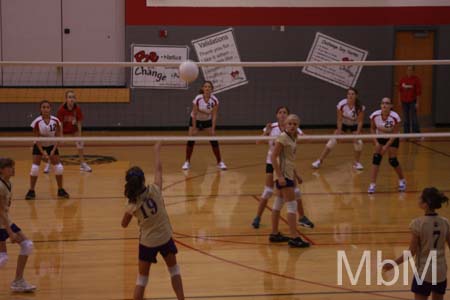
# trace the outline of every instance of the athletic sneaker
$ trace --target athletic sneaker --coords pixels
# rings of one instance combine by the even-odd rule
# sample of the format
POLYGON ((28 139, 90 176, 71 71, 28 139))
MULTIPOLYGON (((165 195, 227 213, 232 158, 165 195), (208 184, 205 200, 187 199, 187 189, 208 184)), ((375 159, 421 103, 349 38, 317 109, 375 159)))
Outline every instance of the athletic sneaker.
POLYGON ((376 185, 375 183, 370 183, 368 190, 368 193, 371 194, 375 193, 376 185))
POLYGON ((227 167, 223 161, 222 161, 218 163, 217 167, 222 170, 227 170, 227 167))
POLYGON ((295 248, 306 248, 310 246, 310 243, 307 242, 302 240, 300 237, 295 237, 297 238, 291 239, 288 242, 288 244, 289 246, 295 248))
POLYGON ((92 170, 90 166, 85 162, 84 162, 80 164, 80 171, 88 172, 92 172, 92 170))
POLYGON ((298 221, 299 225, 307 228, 314 228, 314 224, 305 216, 302 216, 298 221))
POLYGON ((58 194, 57 192, 58 197, 65 198, 70 198, 69 194, 62 188, 60 189, 58 189, 58 194))
POLYGON ((43 172, 47 174, 50 172, 50 165, 51 167, 50 163, 47 163, 45 166, 44 171, 43 172))
POLYGON ((405 192, 406 190, 406 180, 404 179, 400 179, 402 180, 399 180, 398 188, 399 192, 405 192))
POLYGON ((8 259, 8 255, 4 252, 2 252, 4 253, 0 252, 0 268, 4 267, 7 263, 8 259))
POLYGON ((288 237, 283 235, 279 232, 276 234, 270 234, 269 239, 270 242, 275 243, 287 242, 291 239, 288 237))
POLYGON ((185 161, 182 167, 183 170, 187 170, 190 169, 191 166, 189 161, 185 161))
POLYGON ((23 278, 19 280, 15 280, 12 282, 10 287, 13 292, 17 292, 28 293, 33 292, 36 290, 36 286, 32 285, 27 282, 26 282, 23 278))
POLYGON ((35 191, 33 190, 29 190, 26 195, 25 199, 28 200, 34 200, 36 196, 35 191))
POLYGON ((320 167, 321 163, 321 161, 319 160, 317 160, 312 163, 312 167, 315 169, 318 169, 320 167))
POLYGON ((255 217, 252 223, 252 226, 256 229, 258 229, 260 226, 260 217, 255 217))
POLYGON ((364 169, 363 165, 359 162, 354 162, 353 167, 354 169, 358 170, 362 170, 364 169))

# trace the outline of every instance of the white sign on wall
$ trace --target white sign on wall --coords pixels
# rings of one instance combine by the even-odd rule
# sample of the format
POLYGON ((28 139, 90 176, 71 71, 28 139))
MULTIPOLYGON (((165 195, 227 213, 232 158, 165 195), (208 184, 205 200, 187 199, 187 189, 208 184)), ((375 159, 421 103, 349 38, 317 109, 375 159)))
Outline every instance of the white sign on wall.
POLYGON ((189 56, 189 50, 188 46, 175 46, 141 45, 132 44, 131 48, 132 62, 148 62, 149 66, 132 67, 132 74, 131 79, 132 87, 158 88, 161 89, 187 89, 188 85, 186 82, 180 79, 178 68, 160 67, 152 67, 151 64, 157 62, 174 62, 181 63, 187 60, 189 56))
MULTIPOLYGON (((365 61, 368 54, 368 51, 361 49, 328 36, 321 33, 317 33, 314 41, 308 56, 307 61, 365 61)), ((302 72, 338 86, 346 88, 355 86, 363 66, 352 66, 308 66, 303 68, 302 72)))
MULTIPOLYGON (((232 28, 191 41, 197 54, 199 62, 241 62, 235 41, 232 28)), ((218 93, 248 83, 244 71, 243 67, 202 67, 203 74, 205 79, 212 82, 214 86, 214 93, 218 93)))

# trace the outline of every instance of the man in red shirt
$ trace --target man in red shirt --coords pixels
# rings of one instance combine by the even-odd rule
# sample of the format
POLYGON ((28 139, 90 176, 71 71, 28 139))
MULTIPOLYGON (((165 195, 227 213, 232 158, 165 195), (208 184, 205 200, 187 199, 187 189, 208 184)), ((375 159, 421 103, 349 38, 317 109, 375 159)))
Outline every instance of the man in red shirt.
POLYGON ((412 133, 419 133, 420 129, 417 116, 417 110, 419 106, 419 98, 421 95, 421 83, 420 78, 414 75, 414 66, 407 66, 406 76, 402 77, 399 83, 399 98, 402 104, 403 109, 404 127, 404 133, 408 133, 411 132, 410 128, 412 125, 412 133))
MULTIPOLYGON (((81 136, 83 116, 82 112, 79 105, 75 102, 76 98, 74 91, 68 90, 65 94, 65 101, 59 108, 57 113, 57 117, 62 124, 63 132, 64 135, 81 136)), ((91 167, 85 162, 84 155, 84 144, 82 141, 78 141, 75 143, 78 150, 80 161, 80 171, 90 172, 92 171, 91 167)), ((49 169, 46 165, 44 172, 48 173, 49 169)))

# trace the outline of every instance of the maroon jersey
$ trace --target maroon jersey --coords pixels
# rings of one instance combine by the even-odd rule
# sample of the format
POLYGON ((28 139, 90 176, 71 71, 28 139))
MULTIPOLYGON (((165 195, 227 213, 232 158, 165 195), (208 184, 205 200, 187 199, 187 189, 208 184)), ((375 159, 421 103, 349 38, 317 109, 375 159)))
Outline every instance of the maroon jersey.
POLYGON ((418 77, 414 75, 409 77, 408 76, 404 77, 400 80, 399 85, 400 98, 401 102, 408 103, 415 101, 417 97, 421 95, 421 83, 419 77, 418 77))
POLYGON ((66 104, 62 104, 58 110, 57 115, 58 118, 62 124, 63 132, 65 134, 72 134, 78 131, 78 129, 77 122, 81 122, 83 120, 83 116, 82 112, 80 108, 77 104, 74 104, 72 110, 69 110, 66 104))

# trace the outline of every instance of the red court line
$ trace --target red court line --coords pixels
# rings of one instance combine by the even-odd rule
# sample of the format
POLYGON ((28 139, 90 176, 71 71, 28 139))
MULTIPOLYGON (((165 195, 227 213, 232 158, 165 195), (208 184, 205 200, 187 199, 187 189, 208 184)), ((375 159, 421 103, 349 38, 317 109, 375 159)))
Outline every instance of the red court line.
POLYGON ((417 146, 425 148, 433 152, 443 155, 447 157, 450 157, 450 154, 448 154, 439 150, 437 150, 431 147, 427 146, 424 145, 418 142, 412 141, 409 142, 417 146))
MULTIPOLYGON (((297 229, 297 233, 302 237, 307 240, 307 241, 313 245, 316 245, 316 243, 297 229)), ((280 220, 281 220, 286 224, 288 224, 288 221, 284 218, 283 218, 280 213, 280 220)), ((260 200, 256 195, 252 195, 252 196, 259 204, 260 200)), ((272 208, 266 205, 266 208, 270 210, 272 213, 272 208)))
MULTIPOLYGON (((165 190, 171 187, 184 182, 190 181, 190 180, 205 176, 206 175, 211 174, 215 174, 219 172, 225 172, 227 171, 216 170, 215 171, 207 172, 202 173, 194 176, 184 178, 184 179, 177 181, 174 182, 168 185, 163 187, 163 190, 165 190)), ((241 169, 245 168, 250 167, 261 165, 261 163, 257 163, 259 164, 254 164, 241 166, 237 167, 229 168, 226 170, 232 170, 241 169)))
POLYGON ((250 266, 234 261, 220 257, 216 255, 212 254, 187 244, 175 239, 177 243, 187 248, 209 257, 213 258, 217 260, 237 266, 250 270, 271 275, 274 276, 292 280, 313 285, 323 287, 347 291, 357 294, 366 294, 378 296, 387 298, 407 300, 408 298, 397 297, 397 296, 386 295, 374 292, 353 290, 353 289, 337 286, 330 285, 322 283, 312 281, 298 278, 261 269, 250 266))

